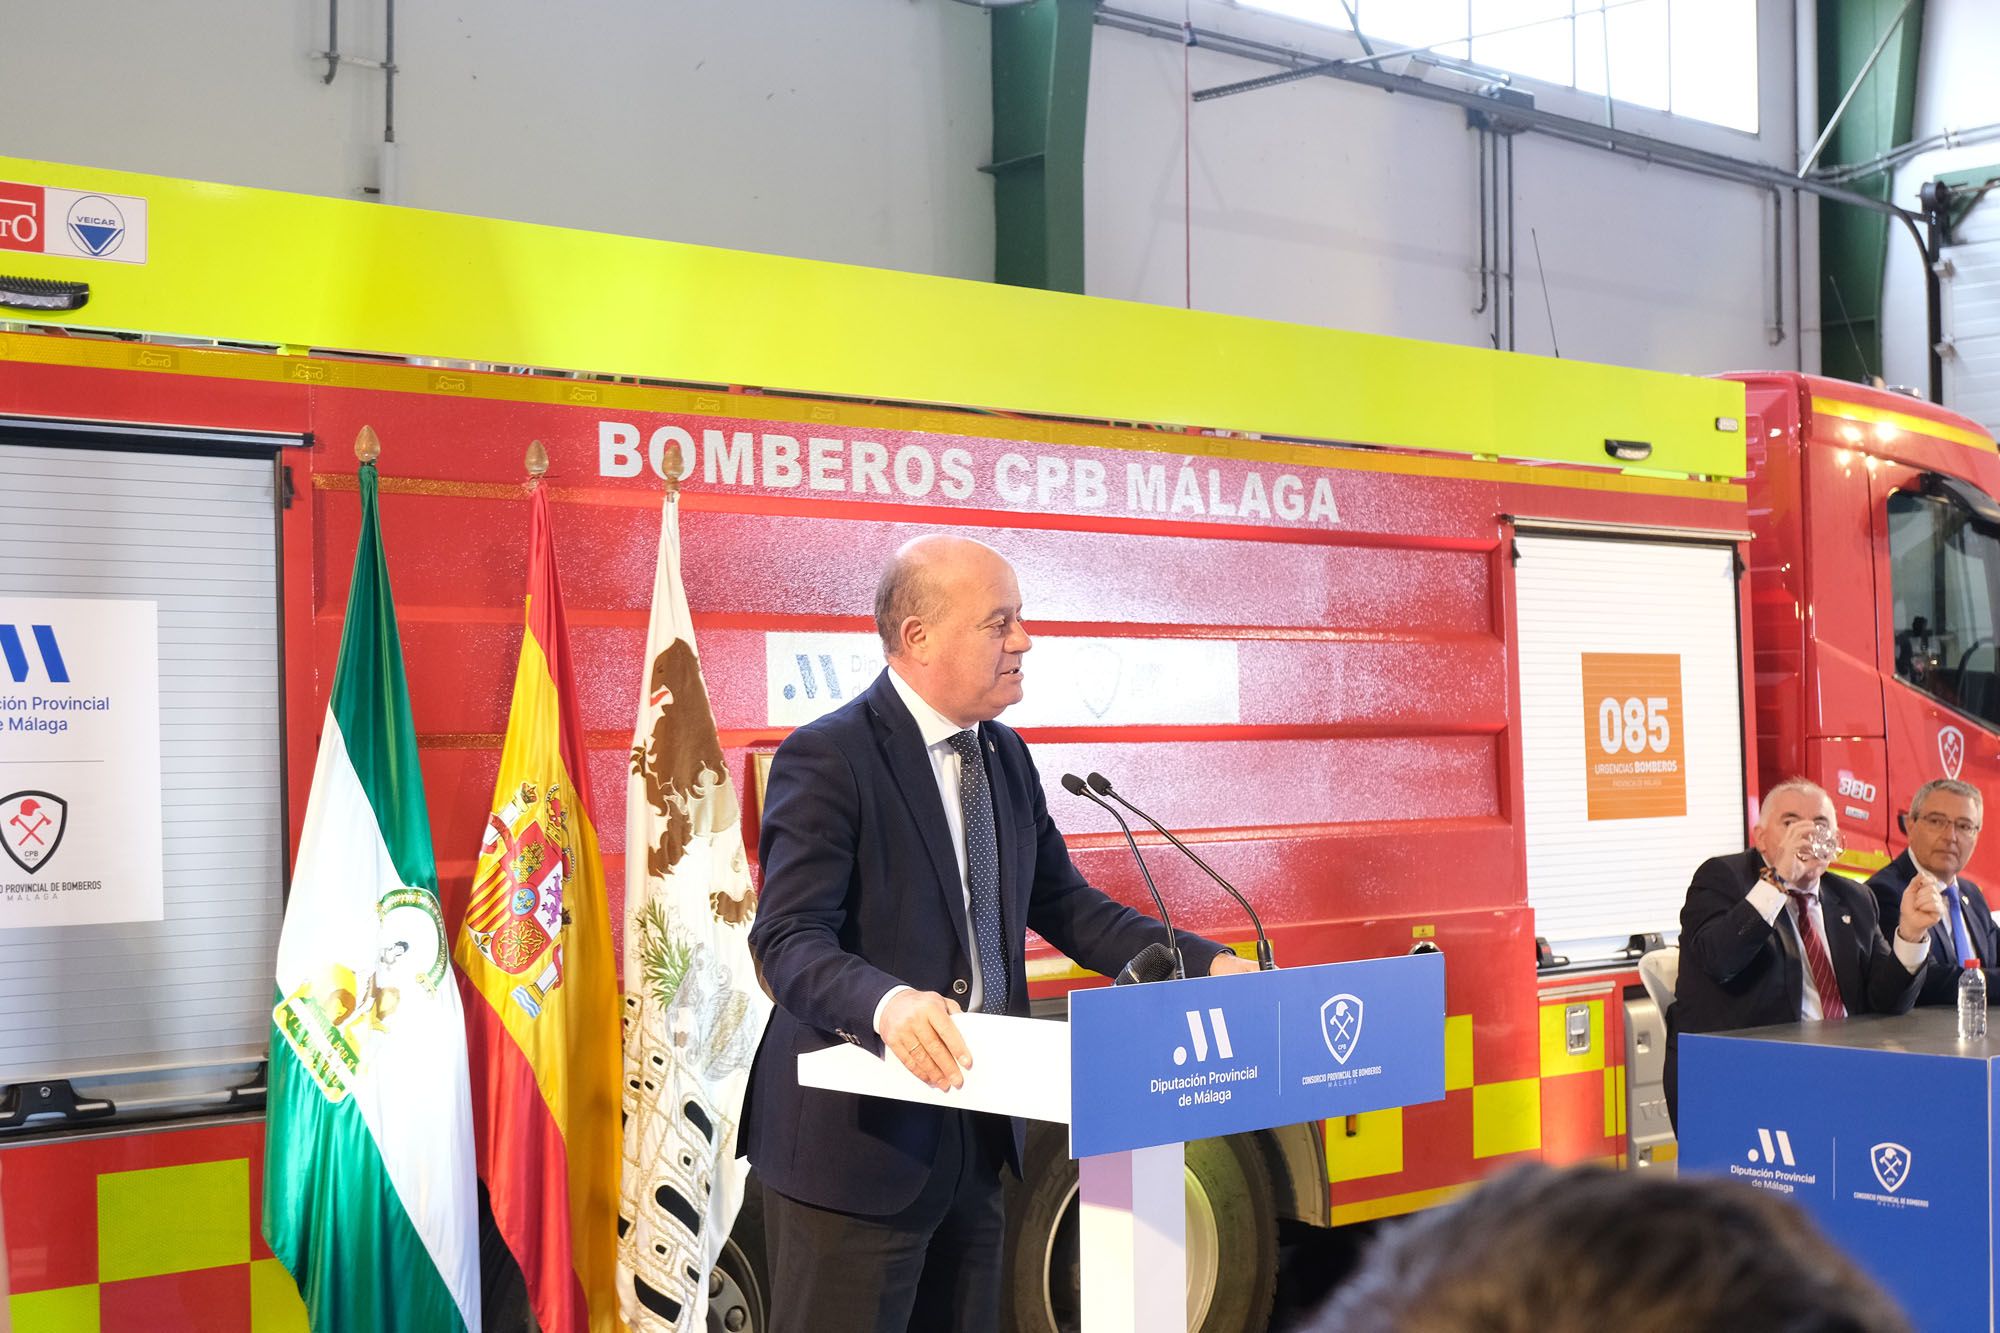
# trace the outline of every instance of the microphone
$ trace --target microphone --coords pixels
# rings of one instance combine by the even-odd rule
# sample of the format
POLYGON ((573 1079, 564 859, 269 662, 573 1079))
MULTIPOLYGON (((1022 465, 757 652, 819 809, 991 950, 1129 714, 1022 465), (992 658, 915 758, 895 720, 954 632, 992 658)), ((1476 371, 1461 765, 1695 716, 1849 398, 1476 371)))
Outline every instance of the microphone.
POLYGON ((1090 800, 1110 813, 1123 832, 1168 934, 1168 943, 1149 945, 1122 970, 1118 981, 1124 981, 1128 975, 1135 981, 1161 980, 1185 977, 1185 972, 1174 927, 1127 822, 1116 810, 1093 793, 1081 778, 1071 773, 1062 775, 1061 783, 1067 791, 1090 800), (1154 950, 1162 950, 1166 956, 1162 959, 1154 950))
POLYGON ((1252 922, 1257 938, 1256 949, 1260 970, 1273 970, 1275 965, 1268 937, 1254 908, 1243 895, 1173 833, 1148 814, 1134 805, 1117 792, 1109 780, 1093 771, 1088 777, 1088 786, 1096 793, 1108 796, 1141 818, 1190 859, 1241 905, 1252 922))
POLYGON ((1114 984, 1121 985, 1168 980, 1174 977, 1174 954, 1163 944, 1156 942, 1145 946, 1119 973, 1114 984))

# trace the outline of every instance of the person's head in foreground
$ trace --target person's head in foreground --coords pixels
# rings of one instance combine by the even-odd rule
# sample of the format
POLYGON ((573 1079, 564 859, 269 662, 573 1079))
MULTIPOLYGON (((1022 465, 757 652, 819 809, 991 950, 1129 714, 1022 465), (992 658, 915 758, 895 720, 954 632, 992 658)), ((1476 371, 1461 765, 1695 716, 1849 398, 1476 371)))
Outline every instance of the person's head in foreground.
POLYGON ((1725 1180, 1620 1172, 1598 1167, 1558 1170, 1536 1165, 1500 1175, 1459 1201, 1384 1232, 1312 1324, 1313 1333, 1892 1333, 1910 1333, 1911 1326, 1892 1301, 1793 1207, 1768 1194, 1725 1180))

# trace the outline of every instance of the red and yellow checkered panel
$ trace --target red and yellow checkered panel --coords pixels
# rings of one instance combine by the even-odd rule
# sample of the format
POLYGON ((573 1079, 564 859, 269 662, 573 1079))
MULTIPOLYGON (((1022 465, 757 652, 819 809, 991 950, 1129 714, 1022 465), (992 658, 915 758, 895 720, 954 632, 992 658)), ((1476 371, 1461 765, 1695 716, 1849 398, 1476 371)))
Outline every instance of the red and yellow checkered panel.
POLYGON ((1441 1102, 1374 1112, 1327 1122, 1325 1135, 1332 1222, 1339 1224, 1400 1215, 1440 1203, 1477 1180, 1517 1160, 1623 1164, 1626 1132, 1623 993, 1633 974, 1565 979, 1538 992, 1532 980, 1498 969, 1484 979, 1476 957, 1448 974, 1445 1097, 1441 1102), (1587 1039, 1580 1050, 1570 1050, 1571 1010, 1587 1017, 1587 1039))
POLYGON ((7 1303, 17 1333, 306 1333, 305 1311, 290 1277, 262 1243, 257 1218, 262 1186, 263 1124, 260 1120, 192 1128, 165 1127, 141 1132, 0 1146, 0 1207, 4 1212, 12 1295, 7 1303))

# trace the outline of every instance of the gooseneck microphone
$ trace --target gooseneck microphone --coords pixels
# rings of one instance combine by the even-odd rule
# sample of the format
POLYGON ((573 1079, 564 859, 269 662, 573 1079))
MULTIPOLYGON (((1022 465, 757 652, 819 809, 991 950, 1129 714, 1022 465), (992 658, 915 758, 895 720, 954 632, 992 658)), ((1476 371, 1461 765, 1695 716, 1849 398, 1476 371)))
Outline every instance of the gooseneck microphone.
POLYGON ((1268 937, 1255 910, 1245 896, 1241 893, 1166 827, 1118 793, 1109 780, 1099 773, 1091 772, 1086 783, 1094 792, 1111 798, 1142 819, 1191 860, 1241 905, 1252 922, 1257 938, 1256 948, 1260 970, 1273 970, 1275 965, 1268 937))
POLYGON ((1070 772, 1062 776, 1061 783, 1067 791, 1090 800, 1110 813, 1123 832, 1168 935, 1168 943, 1149 945, 1127 964, 1116 980, 1119 984, 1182 978, 1185 972, 1176 934, 1169 915, 1127 822, 1119 812, 1096 795, 1081 778, 1070 772))

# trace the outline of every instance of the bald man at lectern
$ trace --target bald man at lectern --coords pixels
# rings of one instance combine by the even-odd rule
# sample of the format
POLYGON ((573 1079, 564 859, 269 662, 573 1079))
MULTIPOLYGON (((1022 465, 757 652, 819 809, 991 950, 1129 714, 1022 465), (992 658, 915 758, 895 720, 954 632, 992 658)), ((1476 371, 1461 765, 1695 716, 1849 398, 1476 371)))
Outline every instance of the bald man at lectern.
MULTIPOLYGON (((761 831, 762 895, 749 943, 775 1005, 746 1094, 742 1144, 764 1185, 775 1333, 911 1330, 987 1333, 997 1329, 1003 1232, 1000 1169, 1021 1170, 1025 1126, 1015 1119, 799 1086, 797 1056, 845 1040, 900 1063, 936 1089, 961 1087, 970 1058, 952 1016, 966 1010, 1026 1017, 1025 932, 1031 928, 1083 965, 1108 975, 1168 936, 1164 926, 1100 893, 1081 877, 1047 811, 1040 777, 1021 737, 993 719, 1023 696, 1023 659, 1030 648, 1015 571, 995 550, 973 540, 939 533, 902 546, 881 578, 874 607, 888 667, 855 701, 797 730, 779 749, 768 778, 761 831)), ((1256 966, 1207 939, 1179 934, 1187 975, 1250 971, 1256 966)))

